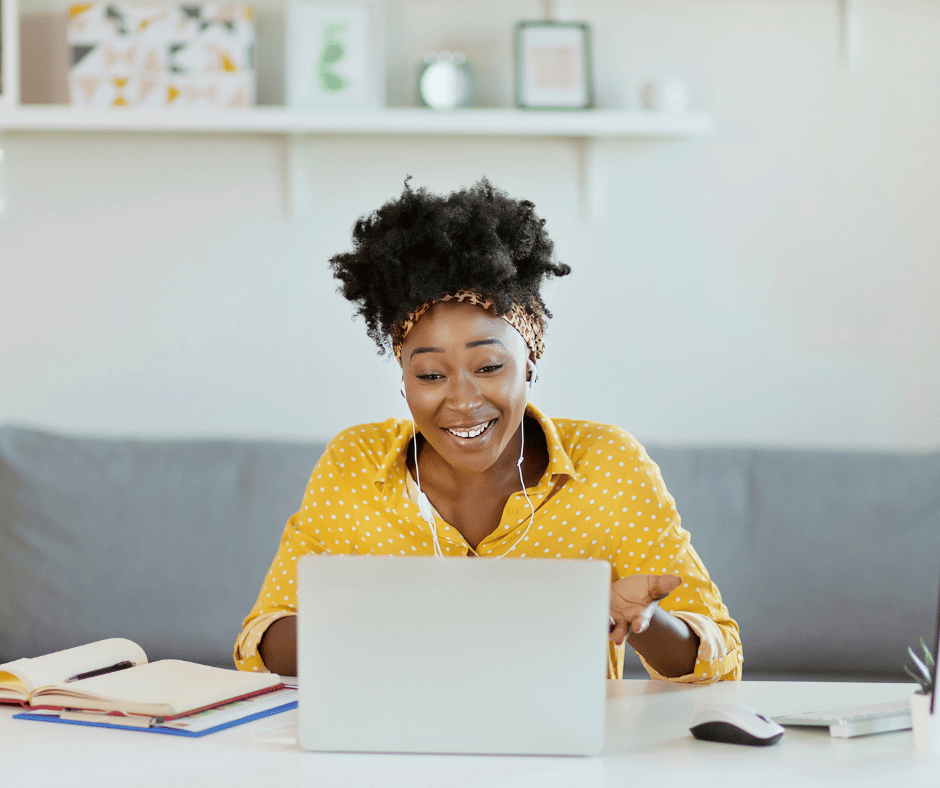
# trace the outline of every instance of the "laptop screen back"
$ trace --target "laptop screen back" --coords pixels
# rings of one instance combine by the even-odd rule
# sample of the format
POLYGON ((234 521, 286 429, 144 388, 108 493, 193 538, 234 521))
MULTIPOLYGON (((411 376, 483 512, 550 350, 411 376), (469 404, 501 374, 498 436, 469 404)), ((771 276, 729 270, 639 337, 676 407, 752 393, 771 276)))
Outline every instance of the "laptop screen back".
POLYGON ((606 562, 557 560, 344 556, 307 555, 298 566, 298 667, 301 747, 311 750, 327 751, 594 755, 603 749, 607 657, 610 569, 606 562))

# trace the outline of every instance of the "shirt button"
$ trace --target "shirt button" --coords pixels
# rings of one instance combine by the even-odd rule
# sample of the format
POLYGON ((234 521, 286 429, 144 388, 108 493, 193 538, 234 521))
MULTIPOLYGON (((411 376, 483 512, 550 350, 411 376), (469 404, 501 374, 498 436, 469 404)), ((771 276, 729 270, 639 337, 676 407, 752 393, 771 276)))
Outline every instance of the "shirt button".
POLYGON ((508 514, 512 515, 516 515, 518 512, 518 508, 514 506, 509 508, 508 513, 508 514))

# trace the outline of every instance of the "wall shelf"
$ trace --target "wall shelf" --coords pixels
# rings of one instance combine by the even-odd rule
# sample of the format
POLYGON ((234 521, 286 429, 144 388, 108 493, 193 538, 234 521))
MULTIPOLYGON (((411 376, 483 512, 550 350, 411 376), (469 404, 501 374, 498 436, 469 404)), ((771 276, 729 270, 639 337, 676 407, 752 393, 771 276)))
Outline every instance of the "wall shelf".
POLYGON ((273 107, 257 107, 245 110, 186 112, 134 109, 92 110, 56 105, 19 105, 0 112, 0 130, 36 132, 119 132, 309 134, 373 134, 568 137, 585 138, 650 137, 677 138, 705 136, 712 130, 711 117, 700 113, 671 114, 646 111, 596 110, 580 111, 529 111, 513 109, 466 109, 444 112, 415 108, 393 108, 353 111, 315 111, 273 107))
POLYGON ((576 111, 534 111, 476 108, 444 112, 415 108, 391 108, 351 111, 316 111, 274 107, 257 107, 245 110, 186 112, 135 109, 93 110, 54 105, 17 105, 0 111, 0 133, 128 133, 151 134, 187 133, 194 134, 258 134, 283 136, 286 140, 284 158, 284 209, 289 216, 297 216, 308 201, 304 188, 303 172, 309 168, 300 147, 304 137, 335 135, 486 136, 560 138, 573 139, 581 145, 581 198, 583 213, 596 221, 603 218, 607 197, 598 177, 604 165, 601 147, 605 141, 621 138, 674 139, 703 137, 712 132, 713 122, 709 115, 698 113, 671 114, 647 111, 602 110, 576 111))

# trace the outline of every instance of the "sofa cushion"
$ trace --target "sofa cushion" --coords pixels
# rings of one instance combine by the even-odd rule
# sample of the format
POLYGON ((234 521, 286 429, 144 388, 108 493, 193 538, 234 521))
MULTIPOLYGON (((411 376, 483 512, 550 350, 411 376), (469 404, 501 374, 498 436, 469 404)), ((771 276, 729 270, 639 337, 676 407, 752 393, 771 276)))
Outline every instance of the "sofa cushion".
POLYGON ((262 583, 287 518, 299 506, 306 481, 325 445, 238 441, 161 441, 73 438, 7 426, 0 433, 0 662, 44 653, 107 637, 127 637, 139 643, 151 659, 171 657, 231 667, 233 643, 262 583))
POLYGON ((940 581, 940 453, 921 454, 874 452, 647 447, 651 457, 659 464, 682 521, 741 630, 745 676, 797 674, 854 677, 901 676, 907 648, 935 632, 940 581))

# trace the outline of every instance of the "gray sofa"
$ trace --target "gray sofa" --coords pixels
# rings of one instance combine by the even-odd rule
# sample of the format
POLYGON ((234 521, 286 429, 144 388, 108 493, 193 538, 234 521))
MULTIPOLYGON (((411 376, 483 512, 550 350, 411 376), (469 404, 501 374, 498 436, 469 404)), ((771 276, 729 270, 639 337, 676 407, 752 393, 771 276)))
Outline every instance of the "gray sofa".
MULTIPOLYGON (((121 636, 137 641, 152 659, 173 657, 230 667, 232 644, 261 584, 287 517, 295 510, 323 444, 234 441, 178 441, 91 439, 0 426, 0 662, 44 653, 106 637, 121 636)), ((742 629, 746 678, 902 678, 905 647, 934 629, 940 573, 940 454, 871 453, 647 446, 650 455, 659 463, 692 540, 742 629)), ((641 675, 638 660, 629 659, 628 675, 641 675)))

